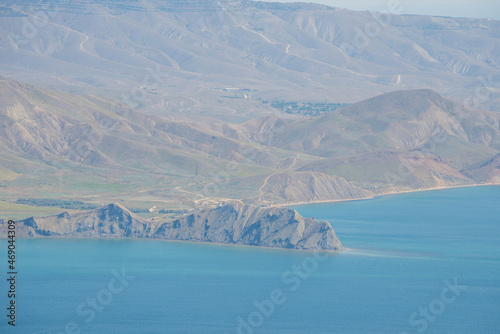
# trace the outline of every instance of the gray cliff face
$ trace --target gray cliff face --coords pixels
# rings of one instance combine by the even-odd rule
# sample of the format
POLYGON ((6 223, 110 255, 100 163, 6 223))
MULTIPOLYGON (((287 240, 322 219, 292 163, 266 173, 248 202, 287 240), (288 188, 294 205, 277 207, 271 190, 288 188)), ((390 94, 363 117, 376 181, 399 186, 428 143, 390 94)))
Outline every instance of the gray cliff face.
MULTIPOLYGON (((295 249, 344 250, 334 231, 328 222, 303 217, 294 210, 283 208, 265 208, 237 203, 199 210, 172 221, 161 224, 138 217, 122 206, 117 204, 111 204, 99 209, 79 213, 71 215, 65 212, 55 216, 43 217, 34 217, 19 221, 17 227, 17 237, 65 237, 88 238, 148 238, 202 242, 209 242, 295 249)), ((0 237, 6 237, 7 228, 0 228, 0 237)))
POLYGON ((341 250, 342 246, 330 224, 326 221, 319 222, 314 219, 303 217, 294 210, 283 208, 261 208, 256 206, 235 203, 214 208, 202 210, 188 215, 169 223, 162 224, 152 236, 158 238, 176 240, 198 241, 283 248, 308 249, 341 250))
POLYGON ((118 204, 111 204, 101 208, 71 215, 65 212, 55 216, 41 217, 33 217, 19 221, 17 225, 18 235, 21 237, 38 237, 42 236, 57 237, 74 237, 85 238, 89 237, 116 238, 135 238, 147 236, 150 231, 150 223, 132 213, 124 207, 118 204))

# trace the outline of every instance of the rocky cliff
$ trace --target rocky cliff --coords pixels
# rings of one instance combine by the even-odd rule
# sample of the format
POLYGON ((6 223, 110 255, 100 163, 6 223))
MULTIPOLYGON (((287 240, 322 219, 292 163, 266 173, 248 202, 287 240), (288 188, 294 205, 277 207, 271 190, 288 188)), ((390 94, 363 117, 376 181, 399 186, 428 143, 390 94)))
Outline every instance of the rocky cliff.
MULTIPOLYGON (((328 222, 303 217, 294 210, 286 208, 265 208, 237 203, 233 203, 213 208, 208 208, 196 211, 171 221, 160 223, 142 218, 134 214, 119 204, 111 204, 101 208, 74 214, 65 212, 58 215, 46 217, 33 217, 17 222, 17 237, 64 237, 87 238, 147 238, 246 245, 298 249, 342 250, 343 248, 332 227, 328 222)), ((6 237, 6 227, 0 227, 0 237, 6 237)))
POLYGON ((163 224, 153 233, 152 237, 173 240, 204 241, 211 242, 284 248, 307 249, 342 250, 342 246, 330 224, 326 221, 319 222, 314 219, 302 217, 297 211, 286 208, 262 208, 255 206, 236 203, 215 208, 198 211, 171 222, 163 224))
MULTIPOLYGON (((97 209, 74 214, 64 212, 58 215, 45 217, 32 217, 18 222, 16 226, 18 237, 40 237, 44 236, 55 237, 69 237, 88 238, 92 237, 113 238, 132 238, 145 237, 150 234, 151 222, 142 218, 137 216, 124 207, 118 204, 111 204, 104 207, 97 209)), ((4 231, 0 231, 1 236, 4 231)))

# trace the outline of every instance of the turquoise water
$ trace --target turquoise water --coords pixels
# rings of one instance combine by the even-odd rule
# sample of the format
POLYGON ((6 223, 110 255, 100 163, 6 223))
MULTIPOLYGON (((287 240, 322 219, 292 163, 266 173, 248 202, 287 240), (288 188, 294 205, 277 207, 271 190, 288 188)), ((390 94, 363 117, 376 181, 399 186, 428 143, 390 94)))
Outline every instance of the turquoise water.
POLYGON ((500 187, 477 187, 385 196, 371 200, 295 207, 302 215, 330 221, 348 251, 327 257, 309 252, 147 240, 18 240, 17 323, 15 329, 6 324, 6 240, 0 240, 0 333, 119 333, 261 333, 269 334, 292 333, 500 333, 500 187), (122 282, 113 278, 123 269, 128 276, 122 282))

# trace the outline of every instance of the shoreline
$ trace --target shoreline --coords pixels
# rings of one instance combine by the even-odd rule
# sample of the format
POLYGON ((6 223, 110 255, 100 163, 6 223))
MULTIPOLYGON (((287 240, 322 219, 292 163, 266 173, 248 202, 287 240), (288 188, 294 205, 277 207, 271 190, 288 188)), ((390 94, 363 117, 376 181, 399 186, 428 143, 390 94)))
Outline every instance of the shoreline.
MULTIPOLYGON (((223 247, 232 246, 236 248, 247 248, 251 249, 255 248, 258 249, 288 252, 293 251, 303 253, 323 253, 331 255, 342 253, 349 249, 343 246, 339 249, 332 250, 328 249, 315 249, 293 248, 276 247, 245 244, 229 243, 205 241, 180 240, 174 239, 167 239, 148 237, 98 237, 94 236, 88 237, 62 236, 44 236, 26 237, 16 237, 16 240, 79 240, 100 241, 104 240, 113 241, 144 241, 148 242, 155 241, 160 242, 175 243, 222 246, 223 247)), ((0 237, 0 241, 8 241, 8 237, 0 237)))
MULTIPOLYGON (((118 241, 129 240, 140 240, 149 241, 153 240, 161 242, 173 242, 184 243, 205 244, 225 246, 245 247, 263 249, 279 250, 288 252, 290 250, 304 253, 311 252, 323 252, 332 254, 337 254, 341 253, 350 254, 354 249, 342 246, 342 249, 332 250, 324 250, 304 249, 298 248, 288 249, 280 247, 276 247, 231 243, 227 243, 193 240, 184 240, 168 239, 144 237, 108 237, 94 236, 86 237, 64 236, 39 236, 35 237, 20 237, 17 239, 54 239, 67 240, 71 239, 84 240, 114 240, 118 241)), ((320 204, 340 202, 368 200, 387 195, 395 195, 399 194, 441 190, 460 188, 486 186, 500 186, 500 183, 483 183, 481 184, 475 184, 452 186, 444 186, 425 189, 414 190, 394 191, 378 194, 361 198, 345 199, 326 200, 306 202, 300 202, 290 203, 268 206, 269 207, 286 207, 299 205, 320 204)), ((7 237, 0 237, 0 240, 7 240, 7 237)), ((381 256, 387 256, 382 254, 381 256)))
POLYGON ((323 200, 319 200, 304 202, 305 201, 272 205, 266 206, 267 207, 282 207, 295 206, 315 204, 321 204, 341 202, 354 201, 358 201, 374 199, 382 196, 402 194, 409 193, 414 193, 430 191, 442 190, 449 189, 470 187, 491 186, 500 186, 500 183, 482 183, 480 184, 459 185, 455 186, 445 186, 414 190, 410 190, 394 191, 377 194, 371 196, 356 198, 343 199, 323 200))

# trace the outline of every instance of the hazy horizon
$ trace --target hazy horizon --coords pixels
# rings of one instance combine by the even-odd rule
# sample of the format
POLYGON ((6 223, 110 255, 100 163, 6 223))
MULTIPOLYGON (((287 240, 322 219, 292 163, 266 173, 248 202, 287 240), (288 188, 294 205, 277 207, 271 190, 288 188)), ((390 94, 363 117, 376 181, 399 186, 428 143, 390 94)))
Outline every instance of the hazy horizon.
POLYGON ((318 3, 326 5, 354 10, 363 11, 367 10, 372 11, 392 11, 391 8, 399 8, 395 14, 409 14, 422 15, 445 16, 456 17, 479 18, 488 18, 500 20, 500 1, 488 0, 482 0, 473 2, 469 1, 450 1, 446 0, 436 1, 426 0, 422 1, 402 0, 376 0, 372 1, 366 0, 355 1, 341 0, 322 0, 306 1, 284 0, 263 0, 269 2, 295 2, 318 3))

